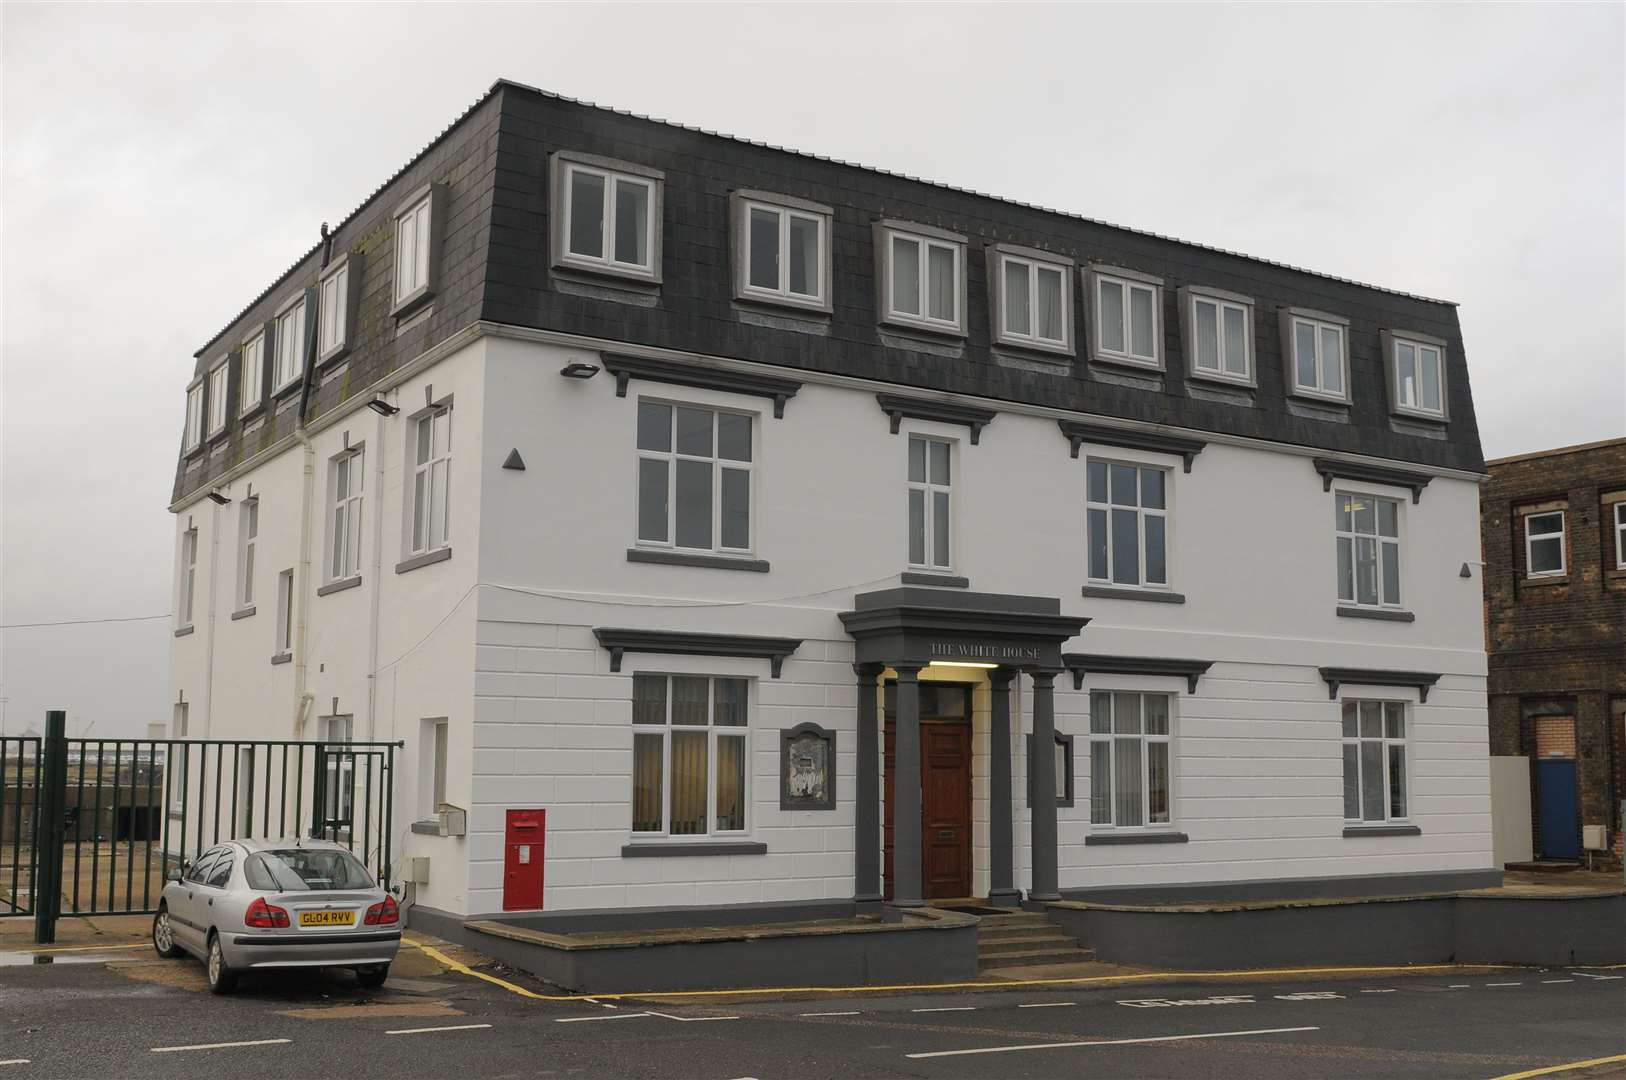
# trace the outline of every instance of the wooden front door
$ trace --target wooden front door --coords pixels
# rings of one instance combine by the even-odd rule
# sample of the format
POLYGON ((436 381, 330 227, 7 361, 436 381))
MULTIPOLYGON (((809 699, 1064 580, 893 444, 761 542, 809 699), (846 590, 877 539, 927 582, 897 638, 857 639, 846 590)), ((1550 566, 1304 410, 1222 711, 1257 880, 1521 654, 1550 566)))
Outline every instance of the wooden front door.
MULTIPOLYGON (((957 684, 921 683, 922 890, 924 899, 966 898, 971 892, 971 754, 970 687, 957 684)), ((886 708, 883 849, 885 898, 894 898, 895 729, 892 688, 889 683, 886 708)))

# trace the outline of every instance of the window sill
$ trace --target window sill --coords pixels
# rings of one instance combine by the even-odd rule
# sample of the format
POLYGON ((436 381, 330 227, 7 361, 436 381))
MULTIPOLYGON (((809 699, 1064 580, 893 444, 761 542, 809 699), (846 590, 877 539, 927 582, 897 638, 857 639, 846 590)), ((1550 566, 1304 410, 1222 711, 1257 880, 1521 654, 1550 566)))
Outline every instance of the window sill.
POLYGON ((1540 575, 1535 576, 1527 575, 1522 579, 1522 585, 1528 587, 1558 586, 1570 584, 1569 574, 1540 575))
POLYGON ((390 316, 400 319, 408 316, 433 297, 434 292, 429 285, 423 285, 394 304, 390 311, 390 316))
POLYGON ((248 618, 256 614, 257 608, 253 605, 248 605, 232 613, 230 617, 232 621, 248 618))
POLYGON ((277 653, 271 657, 270 662, 273 665, 277 665, 290 663, 292 659, 291 653, 286 651, 277 653))
POLYGON ((627 561, 658 564, 765 573, 770 570, 769 561, 751 558, 640 548, 627 548, 627 561))
POLYGON ((349 577, 336 580, 321 586, 316 590, 316 595, 320 597, 358 587, 362 582, 362 577, 358 574, 349 577))
POLYGON ((893 315, 886 315, 879 321, 882 328, 906 334, 924 334, 928 339, 958 342, 966 340, 968 335, 963 326, 950 324, 911 320, 905 317, 893 315))
POLYGON ((1117 587, 1085 585, 1082 589, 1082 596, 1086 598, 1115 599, 1148 602, 1182 604, 1186 602, 1185 596, 1180 593, 1117 587))
POLYGON ((630 843, 623 846, 620 853, 623 858, 636 857, 666 857, 736 855, 761 855, 767 853, 767 844, 760 842, 740 841, 696 842, 652 842, 630 843))
POLYGON ((1107 364, 1140 372, 1147 375, 1162 376, 1165 371, 1165 364, 1160 360, 1146 360, 1118 354, 1095 352, 1089 356, 1089 363, 1107 364))
POLYGON ((439 820, 432 818, 428 819, 416 820, 410 823, 410 831, 414 834, 420 835, 439 836, 440 832, 439 820))
POLYGON ((271 395, 273 399, 280 398, 287 394, 291 390, 297 389, 300 385, 301 379, 297 376, 285 384, 279 387, 274 388, 271 395))
POLYGON ((1414 411, 1403 408, 1395 408, 1391 410, 1391 414, 1395 419, 1434 425, 1443 427, 1449 423, 1448 417, 1442 413, 1432 413, 1424 411, 1414 411))
POLYGON ((1412 611, 1395 609, 1369 608, 1345 605, 1338 605, 1335 613, 1340 617, 1402 622, 1414 622, 1416 617, 1412 611))
POLYGON ((348 341, 340 343, 317 357, 315 365, 317 369, 321 369, 348 355, 350 348, 348 341))
POLYGON ((189 458, 198 454, 204 449, 202 441, 183 450, 183 456, 189 458))
POLYGON ((401 574, 406 573, 422 567, 449 560, 452 556, 452 549, 449 545, 444 547, 410 557, 396 564, 394 573, 401 574))
POLYGON ((603 263, 575 260, 567 256, 556 259, 551 269, 557 273, 568 276, 579 276, 584 280, 608 282, 637 288, 641 291, 658 293, 663 280, 657 268, 647 271, 618 267, 603 263))
POLYGON ((904 585, 919 585, 965 589, 970 587, 969 579, 965 577, 925 571, 905 571, 900 576, 900 583, 904 585))
POLYGON ((1010 350, 1020 353, 1033 354, 1048 360, 1073 361, 1076 357, 1076 350, 1070 341, 1063 343, 1022 340, 997 335, 991 343, 992 348, 1010 350))
POLYGON ((1085 839, 1086 846, 1107 845, 1127 845, 1150 844, 1183 843, 1189 842, 1189 836, 1183 832, 1153 832, 1131 833, 1108 833, 1088 834, 1085 839))
POLYGON ((760 307, 776 312, 790 312, 827 321, 833 316, 832 304, 824 300, 804 299, 789 296, 755 292, 743 289, 736 292, 733 300, 738 304, 755 307, 760 307))
POLYGON ((1198 380, 1205 384, 1230 388, 1234 390, 1251 393, 1257 389, 1257 380, 1253 377, 1229 376, 1213 372, 1208 372, 1193 368, 1187 371, 1188 378, 1198 380))
POLYGON ((1342 833, 1343 838, 1394 837, 1422 835, 1420 827, 1413 825, 1393 825, 1391 826, 1345 826, 1342 833))
POLYGON ((1309 403, 1345 410, 1350 409, 1350 400, 1346 397, 1325 395, 1292 387, 1289 391, 1290 397, 1309 403))
POLYGON ((193 634, 196 628, 193 625, 190 624, 173 629, 173 637, 179 638, 193 634))
POLYGON ((206 442, 210 443, 215 443, 227 435, 229 428, 229 424, 207 434, 206 442))
POLYGON ((264 399, 262 395, 262 398, 243 410, 238 415, 239 422, 245 422, 252 418, 262 411, 264 407, 264 399))

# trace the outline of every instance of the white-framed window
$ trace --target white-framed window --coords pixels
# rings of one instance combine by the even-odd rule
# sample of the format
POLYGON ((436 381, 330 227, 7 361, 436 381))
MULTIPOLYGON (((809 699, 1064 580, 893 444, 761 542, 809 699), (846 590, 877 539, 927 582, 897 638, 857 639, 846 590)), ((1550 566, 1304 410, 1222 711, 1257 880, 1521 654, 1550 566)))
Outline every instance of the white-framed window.
POLYGON ((631 830, 634 836, 696 836, 738 834, 747 831, 748 783, 748 679, 638 673, 633 677, 633 796, 631 830))
POLYGON ((236 601, 237 610, 247 609, 254 604, 254 578, 257 541, 259 499, 251 497, 243 500, 240 505, 239 517, 236 601))
POLYGON ((1616 565, 1618 569, 1626 569, 1626 500, 1613 504, 1614 535, 1615 537, 1616 565))
POLYGON ((227 397, 229 370, 229 365, 223 358, 209 373, 207 382, 208 434, 211 438, 221 433, 225 428, 229 410, 227 397))
POLYGON ((1392 398, 1398 411, 1442 419, 1445 415, 1444 386, 1444 351, 1438 344, 1408 338, 1399 334, 1389 335, 1389 345, 1392 351, 1390 367, 1393 381, 1392 398))
POLYGON ((1092 292, 1095 316, 1094 354, 1096 358, 1148 367, 1162 367, 1161 286, 1150 281, 1106 271, 1094 270, 1092 274, 1093 285, 1092 292))
POLYGON ((306 303, 302 299, 280 313, 276 319, 273 345, 275 357, 273 380, 274 392, 280 392, 298 381, 303 369, 306 309, 306 303))
POLYGON ((345 748, 353 741, 353 716, 349 715, 318 717, 317 740, 329 747, 324 756, 324 815, 328 822, 337 823, 341 835, 349 831, 348 827, 352 821, 355 789, 355 755, 345 748))
POLYGON ((241 369, 239 403, 239 414, 246 414, 261 403, 264 392, 265 338, 263 331, 245 341, 241 350, 241 369))
POLYGON ((996 337, 1000 343, 1070 352, 1072 345, 1070 326, 1070 267, 1059 263, 996 250, 993 254, 997 299, 996 337))
POLYGON ((1401 602, 1401 579, 1399 527, 1400 505, 1398 500, 1340 491, 1335 495, 1335 528, 1339 603, 1349 605, 1375 607, 1398 607, 1401 602))
POLYGON ((1524 515, 1527 577, 1558 576, 1565 574, 1567 565, 1566 553, 1565 510, 1554 510, 1524 515))
POLYGON ((1239 299, 1218 293, 1191 289, 1186 292, 1186 315, 1190 329, 1186 347, 1190 352, 1192 373, 1203 377, 1250 385, 1254 384, 1252 305, 1239 299))
POLYGON ((885 264, 884 275, 884 318, 888 321, 959 333, 964 331, 963 301, 964 242, 884 227, 881 234, 885 264))
POLYGON ((1290 377, 1291 390, 1297 394, 1342 401, 1347 400, 1347 345, 1346 326, 1336 321, 1289 313, 1290 377))
POLYGON ((1101 690, 1090 693, 1090 820, 1092 825, 1128 828, 1171 825, 1172 821, 1171 697, 1167 694, 1101 690))
POLYGON ((362 506, 364 482, 364 450, 359 446, 331 458, 329 471, 330 489, 327 578, 331 582, 356 576, 360 571, 362 506))
POLYGON ((1342 739, 1344 818, 1350 823, 1377 823, 1407 819, 1408 809, 1406 706, 1403 701, 1347 700, 1342 701, 1342 739))
POLYGON ((753 418, 750 414, 640 399, 637 420, 638 543, 735 554, 747 554, 752 550, 753 418))
MULTIPOLYGON (((172 813, 183 812, 187 789, 187 763, 189 747, 169 747, 164 755, 166 771, 172 774, 168 777, 169 791, 169 808, 172 813)), ((189 725, 189 703, 179 701, 173 705, 171 730, 168 737, 172 740, 183 740, 187 738, 189 725)))
POLYGON ((411 504, 411 554, 421 554, 449 546, 449 485, 451 461, 451 407, 446 404, 415 419, 413 431, 413 482, 411 504))
POLYGON ((179 627, 191 626, 193 622, 199 534, 195 526, 184 531, 182 535, 180 589, 177 609, 179 627))
POLYGON ((827 310, 828 251, 830 213, 826 210, 811 210, 749 198, 739 199, 735 227, 740 230, 739 256, 743 264, 738 290, 740 296, 827 310))
POLYGON ((351 269, 348 257, 329 270, 318 284, 318 331, 317 354, 322 360, 336 355, 348 344, 351 269))
POLYGON ((437 816, 439 806, 446 802, 448 718, 425 718, 421 723, 421 752, 419 819, 432 819, 437 816))
POLYGON ((1169 588, 1168 550, 1168 471, 1160 468, 1091 458, 1086 465, 1086 513, 1088 577, 1091 581, 1113 586, 1160 589, 1169 588))
POLYGON ((652 177, 639 176, 573 161, 564 161, 559 173, 562 190, 562 262, 649 277, 656 276, 658 181, 652 177))
POLYGON ((397 212, 395 224, 394 302, 399 305, 428 290, 431 271, 433 190, 424 190, 422 197, 397 212))
POLYGON ((294 588, 294 572, 291 568, 279 572, 277 590, 277 606, 275 630, 275 649, 277 655, 285 655, 291 652, 295 601, 294 588))
POLYGON ((204 384, 201 380, 187 389, 184 440, 185 449, 189 452, 200 446, 202 441, 204 417, 204 384))
POLYGON ((909 565, 914 568, 933 571, 948 571, 952 569, 951 548, 952 521, 951 480, 952 444, 947 440, 911 435, 908 441, 908 486, 907 490, 909 565))

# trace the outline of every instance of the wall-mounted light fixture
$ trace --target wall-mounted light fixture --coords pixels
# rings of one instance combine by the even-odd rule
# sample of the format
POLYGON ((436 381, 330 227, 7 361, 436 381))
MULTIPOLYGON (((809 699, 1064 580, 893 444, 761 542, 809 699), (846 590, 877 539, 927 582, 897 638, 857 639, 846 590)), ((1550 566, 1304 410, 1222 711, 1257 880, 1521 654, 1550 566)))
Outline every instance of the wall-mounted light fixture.
POLYGON ((367 407, 384 417, 389 417, 400 411, 398 407, 391 404, 386 401, 381 397, 376 397, 367 403, 367 407))
POLYGON ((207 497, 212 501, 218 505, 226 505, 230 503, 231 499, 218 490, 212 490, 207 493, 207 497))
POLYGON ((593 377, 601 370, 599 366, 582 362, 572 362, 560 369, 560 373, 563 377, 582 379, 589 379, 593 377))

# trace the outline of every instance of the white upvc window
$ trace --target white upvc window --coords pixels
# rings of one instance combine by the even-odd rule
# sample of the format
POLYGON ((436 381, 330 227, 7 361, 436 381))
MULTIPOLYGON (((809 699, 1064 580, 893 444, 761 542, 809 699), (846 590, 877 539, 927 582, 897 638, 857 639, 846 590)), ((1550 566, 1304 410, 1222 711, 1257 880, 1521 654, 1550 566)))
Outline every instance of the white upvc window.
POLYGON ((449 543, 449 489, 451 458, 451 406, 439 407, 417 418, 413 430, 413 478, 412 485, 410 554, 421 554, 447 547, 449 543))
POLYGON ((444 717, 424 719, 421 724, 421 759, 419 793, 419 819, 432 819, 436 817, 442 804, 446 802, 446 788, 449 720, 444 717))
POLYGON ((1347 700, 1342 701, 1342 742, 1344 819, 1351 824, 1370 824, 1405 820, 1408 816, 1407 734, 1406 706, 1403 701, 1347 700))
POLYGON ((258 525, 259 498, 244 498, 240 505, 239 516, 236 601, 236 608, 241 611, 254 605, 254 580, 258 525))
POLYGON ((1335 525, 1339 602, 1344 605, 1397 608, 1401 602, 1400 536, 1399 532, 1400 504, 1398 500, 1339 491, 1335 499, 1335 525))
POLYGON ((1526 554, 1527 577, 1562 576, 1567 570, 1565 519, 1565 510, 1554 510, 1524 515, 1526 554))
POLYGON ((999 343, 1070 352, 1072 345, 1070 326, 1070 266, 1002 251, 992 251, 995 274, 994 288, 998 290, 996 337, 999 343))
POLYGON ((263 330, 244 341, 241 351, 239 409, 239 414, 245 414, 261 404, 264 391, 265 336, 263 330))
POLYGON ((1218 292, 1191 288, 1186 291, 1186 318, 1190 327, 1186 347, 1190 353, 1191 373, 1202 377, 1248 385, 1254 385, 1252 304, 1240 298, 1218 292))
POLYGON ((280 392, 298 381, 303 371, 306 310, 306 304, 302 298, 281 312, 276 319, 273 341, 275 358, 273 382, 273 392, 280 392))
POLYGON ((290 653, 293 640, 295 598, 293 569, 287 569, 279 573, 277 592, 277 608, 275 630, 275 650, 278 655, 286 655, 290 653))
POLYGON ((753 418, 750 414, 641 399, 637 419, 637 495, 639 544, 743 555, 752 551, 753 456, 753 418))
POLYGON ((1616 565, 1618 569, 1626 569, 1626 499, 1613 504, 1613 513, 1616 559, 1616 565))
POLYGON ((944 572, 952 570, 951 545, 952 524, 951 477, 952 444, 945 440, 920 436, 910 436, 908 442, 908 526, 909 564, 912 568, 944 572))
POLYGON ((741 296, 827 310, 828 246, 829 213, 809 210, 750 199, 741 199, 736 227, 742 230, 744 273, 739 290, 741 296))
POLYGON ((431 272, 433 191, 425 190, 420 198, 397 212, 395 224, 394 302, 399 305, 428 290, 431 272))
POLYGON ((650 278, 656 275, 657 179, 566 160, 561 171, 563 214, 562 223, 562 261, 595 269, 606 269, 650 278))
POLYGON ((1166 827, 1172 824, 1172 748, 1171 699, 1169 694, 1101 690, 1090 693, 1090 824, 1118 828, 1166 827))
POLYGON ((1343 402, 1348 400, 1347 381, 1347 330, 1345 324, 1330 318, 1322 318, 1288 312, 1290 362, 1289 369, 1290 388, 1295 394, 1343 402))
POLYGON ((1438 343, 1414 339, 1395 333, 1387 336, 1391 352, 1389 368, 1393 382, 1392 397, 1397 411, 1438 419, 1444 418, 1446 411, 1444 396, 1444 351, 1438 343))
POLYGON ((186 451, 190 452, 201 445, 203 434, 204 412, 204 385, 201 379, 187 389, 184 443, 186 451))
POLYGON ((355 753, 345 748, 353 741, 354 719, 350 714, 318 717, 317 740, 328 747, 322 756, 324 767, 324 816, 328 824, 336 827, 338 837, 342 838, 351 831, 355 790, 355 753))
POLYGON ((1093 340, 1094 358, 1147 367, 1162 368, 1161 285, 1154 279, 1148 280, 1120 271, 1092 269, 1092 293, 1096 328, 1093 340))
MULTIPOLYGON (((169 808, 172 813, 181 813, 184 808, 187 791, 187 763, 190 747, 170 747, 165 755, 166 769, 169 774, 169 808)), ((189 721, 189 702, 176 702, 172 708, 172 721, 169 736, 170 740, 184 740, 188 737, 189 721)))
POLYGON ((888 227, 880 230, 885 268, 883 272, 884 290, 883 316, 886 321, 956 333, 964 333, 963 294, 964 242, 923 233, 915 233, 888 227))
POLYGON ((741 834, 747 831, 748 785, 748 679, 638 673, 633 678, 633 797, 630 829, 635 839, 655 836, 692 837, 741 834))
POLYGON ((178 627, 183 628, 193 624, 199 538, 198 528, 193 527, 186 530, 182 535, 180 585, 177 609, 178 619, 178 627))
POLYGON ((360 571, 362 505, 364 481, 364 450, 358 447, 334 457, 330 463, 329 547, 327 565, 327 581, 332 582, 356 576, 360 571))
POLYGON ((348 341, 351 288, 351 272, 350 259, 346 258, 330 269, 318 284, 318 330, 317 353, 319 359, 326 359, 336 355, 346 347, 348 341))
POLYGON ((229 364, 224 358, 209 372, 207 382, 208 436, 212 438, 224 431, 229 413, 227 395, 229 376, 229 364))
POLYGON ((1095 583, 1112 586, 1163 590, 1169 587, 1168 550, 1168 471, 1160 468, 1091 458, 1087 463, 1086 489, 1088 578, 1095 583))

